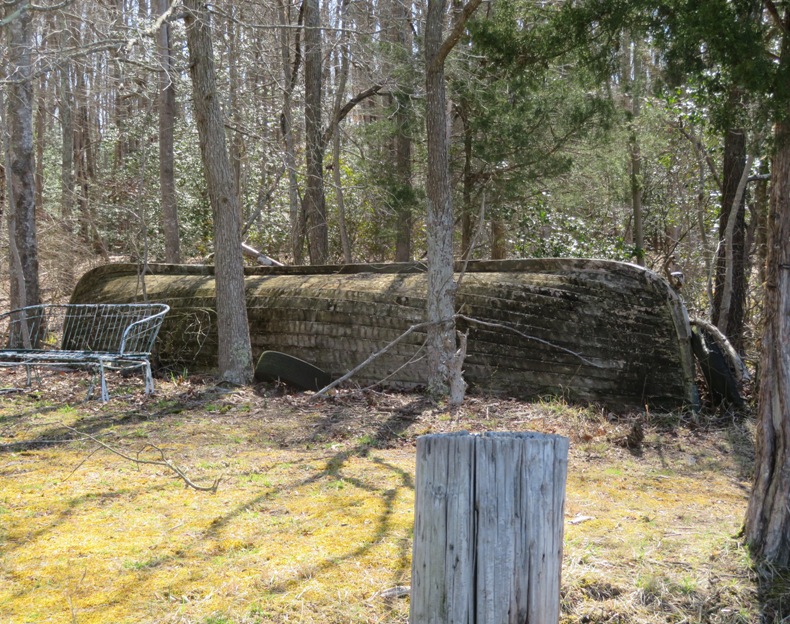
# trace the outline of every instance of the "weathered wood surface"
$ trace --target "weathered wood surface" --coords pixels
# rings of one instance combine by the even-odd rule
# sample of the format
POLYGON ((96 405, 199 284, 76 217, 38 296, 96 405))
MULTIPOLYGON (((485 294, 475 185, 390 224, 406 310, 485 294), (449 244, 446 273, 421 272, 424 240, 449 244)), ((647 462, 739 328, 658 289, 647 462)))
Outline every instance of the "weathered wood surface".
MULTIPOLYGON (((603 402, 614 407, 675 407, 696 402, 688 318, 681 300, 658 275, 634 265, 609 261, 568 259, 469 262, 457 298, 459 313, 487 324, 459 319, 459 328, 469 333, 465 375, 472 388, 519 397, 559 395, 571 400, 603 402)), ((245 281, 254 357, 266 350, 281 351, 310 362, 337 378, 424 318, 426 282, 424 265, 418 263, 308 267, 247 267, 245 281)), ((143 284, 136 265, 105 265, 87 273, 76 287, 72 302, 130 302, 144 299, 168 303, 172 309, 160 338, 160 360, 182 364, 212 368, 217 363, 213 267, 204 265, 148 265, 143 284)), ((357 375, 360 385, 385 380, 391 385, 414 388, 428 379, 423 346, 425 332, 416 331, 357 375)))
POLYGON ((415 624, 429 623, 498 624, 549 624, 558 622, 559 616, 564 504, 569 440, 559 436, 531 433, 491 434, 479 436, 465 434, 431 435, 418 438, 415 489, 415 522, 413 550, 410 621, 415 624))

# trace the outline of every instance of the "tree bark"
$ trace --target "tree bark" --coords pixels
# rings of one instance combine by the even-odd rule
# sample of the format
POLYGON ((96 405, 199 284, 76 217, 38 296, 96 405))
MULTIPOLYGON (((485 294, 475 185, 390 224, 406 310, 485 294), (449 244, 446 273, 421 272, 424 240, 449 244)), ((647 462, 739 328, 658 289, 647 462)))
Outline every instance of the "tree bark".
MULTIPOLYGON (((165 260, 169 263, 181 263, 178 213, 174 171, 174 130, 176 111, 176 94, 174 80, 172 50, 169 23, 165 19, 160 26, 158 37, 158 50, 160 63, 159 80, 159 160, 160 195, 162 206, 162 221, 165 244, 165 260)), ((161 15, 169 9, 169 0, 158 0, 158 9, 161 15)))
POLYGON ((435 397, 448 396, 452 406, 463 402, 466 387, 462 373, 464 352, 457 344, 454 316, 457 285, 453 275, 453 208, 449 172, 444 61, 449 50, 443 51, 442 31, 446 5, 445 0, 428 0, 425 33, 426 95, 426 126, 428 159, 427 180, 428 209, 427 214, 427 255, 428 261, 426 314, 429 325, 427 332, 427 356, 429 368, 428 390, 435 397))
POLYGON ((719 247, 717 253, 714 284, 714 299, 712 321, 728 338, 738 352, 743 352, 743 324, 746 292, 744 264, 745 214, 745 193, 737 193, 746 163, 746 132, 741 129, 729 129, 725 135, 723 166, 722 199, 719 223, 719 247), (729 300, 726 311, 722 307, 722 302, 725 298, 729 300), (732 254, 732 261, 728 267, 728 254, 732 254), (734 223, 729 223, 732 215, 736 218, 734 223))
POLYGON ((217 91, 208 9, 202 0, 185 0, 187 34, 195 113, 199 136, 201 153, 214 222, 214 239, 218 337, 218 359, 219 373, 223 380, 238 385, 252 382, 252 359, 246 303, 241 246, 241 210, 233 179, 227 150, 223 116, 220 106, 220 97, 217 91))
POLYGON ((641 169, 641 152, 637 129, 637 125, 641 110, 642 66, 638 42, 629 36, 628 40, 630 44, 626 53, 631 56, 628 68, 628 77, 626 81, 630 94, 630 105, 628 113, 630 124, 629 150, 630 200, 633 217, 633 236, 635 260, 638 265, 645 266, 644 232, 643 221, 642 196, 643 183, 641 169))
MULTIPOLYGON (((783 117, 774 124, 774 155, 771 173, 771 192, 768 222, 768 243, 764 297, 764 329, 761 344, 761 361, 754 484, 747 509, 745 536, 754 556, 768 563, 772 569, 790 567, 790 436, 790 303, 790 178, 790 107, 786 103, 783 117)), ((790 74, 790 37, 785 34, 781 50, 779 74, 785 82, 790 74)), ((790 10, 785 10, 784 21, 785 33, 790 32, 790 10)))
POLYGON ((399 0, 390 0, 386 5, 387 24, 382 26, 383 35, 391 47, 391 52, 395 58, 388 66, 388 72, 397 82, 393 94, 388 97, 394 106, 395 135, 391 146, 395 167, 394 173, 396 189, 394 205, 395 211, 395 262, 406 262, 412 260, 412 237, 414 205, 414 195, 412 183, 412 145, 411 126, 412 110, 411 97, 412 87, 408 79, 399 77, 399 65, 411 58, 411 31, 408 26, 410 3, 399 0))
POLYGON ((74 104, 71 86, 70 65, 67 60, 63 60, 59 66, 60 84, 60 115, 62 138, 60 186, 61 190, 61 207, 60 214, 69 232, 71 232, 71 226, 70 222, 74 206, 74 187, 75 183, 74 168, 74 134, 73 111, 74 104))
POLYGON ((301 62, 301 57, 299 53, 299 39, 297 33, 296 46, 296 58, 292 69, 291 65, 288 28, 290 24, 283 0, 277 0, 278 18, 282 26, 278 31, 283 79, 283 98, 282 111, 280 117, 280 127, 285 150, 285 165, 288 177, 288 187, 290 226, 290 242, 293 264, 300 265, 304 262, 303 254, 305 230, 304 212, 299 201, 293 123, 292 99, 296 75, 301 62))
POLYGON ((7 212, 11 257, 12 277, 10 285, 10 302, 12 309, 42 303, 39 285, 35 201, 35 168, 33 130, 33 94, 31 50, 33 41, 32 18, 29 8, 23 7, 7 26, 8 56, 8 77, 7 120, 9 136, 9 153, 8 192, 9 208, 7 212))
POLYGON ((306 185, 304 199, 309 254, 311 264, 325 264, 328 257, 328 231, 325 202, 323 172, 322 111, 322 62, 319 0, 304 0, 304 41, 305 93, 306 185))
POLYGON ((790 451, 790 310, 790 190, 790 122, 784 120, 775 127, 776 151, 772 168, 772 186, 769 219, 769 237, 764 304, 765 325, 761 345, 761 362, 758 407, 757 453, 755 478, 746 518, 746 538, 755 556, 779 567, 790 566, 790 451))

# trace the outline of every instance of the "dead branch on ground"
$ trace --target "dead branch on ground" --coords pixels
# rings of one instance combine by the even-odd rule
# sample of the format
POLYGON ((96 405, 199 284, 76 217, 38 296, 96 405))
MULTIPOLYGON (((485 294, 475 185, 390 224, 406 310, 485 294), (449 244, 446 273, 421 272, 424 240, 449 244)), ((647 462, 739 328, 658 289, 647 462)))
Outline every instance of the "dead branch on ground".
POLYGON ((95 442, 100 448, 94 449, 69 475, 66 480, 84 464, 94 454, 103 448, 124 459, 138 465, 146 465, 161 466, 167 468, 172 471, 185 483, 185 487, 189 487, 199 491, 204 491, 216 493, 221 477, 217 478, 211 486, 200 486, 191 481, 182 469, 181 469, 165 456, 164 451, 160 448, 153 444, 149 443, 138 452, 136 458, 129 455, 109 445, 90 434, 82 432, 69 426, 63 425, 65 429, 69 430, 95 442), (155 450, 159 455, 160 459, 143 459, 139 456, 150 447, 155 450))

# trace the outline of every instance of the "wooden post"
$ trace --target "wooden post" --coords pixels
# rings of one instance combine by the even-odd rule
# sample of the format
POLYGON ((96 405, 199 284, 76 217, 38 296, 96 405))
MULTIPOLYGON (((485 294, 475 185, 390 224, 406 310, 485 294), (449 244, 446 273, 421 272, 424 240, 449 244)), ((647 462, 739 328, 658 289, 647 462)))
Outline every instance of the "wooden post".
POLYGON ((459 434, 422 435, 417 442, 415 522, 412 570, 410 624, 549 624, 558 622, 565 486, 567 473, 568 439, 560 436, 534 433, 490 433, 479 435, 459 434))

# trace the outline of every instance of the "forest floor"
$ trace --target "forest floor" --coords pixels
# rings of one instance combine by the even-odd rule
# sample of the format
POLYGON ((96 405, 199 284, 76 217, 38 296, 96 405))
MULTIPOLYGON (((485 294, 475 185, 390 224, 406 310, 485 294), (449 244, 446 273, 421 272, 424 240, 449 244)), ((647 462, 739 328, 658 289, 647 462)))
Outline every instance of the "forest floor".
POLYGON ((110 402, 86 401, 86 374, 43 372, 39 384, 24 390, 24 372, 0 369, 0 388, 21 388, 0 397, 0 622, 99 623, 304 623, 407 622, 410 597, 392 589, 410 585, 416 437, 422 434, 455 431, 536 431, 563 434, 571 439, 567 488, 561 622, 674 623, 783 622, 790 609, 784 597, 762 591, 747 552, 738 538, 750 487, 753 428, 749 417, 641 414, 615 416, 602 409, 572 407, 556 401, 529 403, 472 396, 453 414, 412 394, 343 391, 318 402, 273 384, 233 390, 219 388, 200 377, 159 379, 155 396, 145 398, 140 380, 112 378, 110 402), (161 453, 196 485, 209 486, 220 479, 215 493, 188 488, 168 466, 133 463, 130 459, 159 460, 161 453), (633 436, 638 421, 645 437, 633 436), (97 440, 128 456, 113 454, 97 440))

